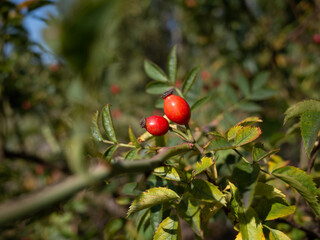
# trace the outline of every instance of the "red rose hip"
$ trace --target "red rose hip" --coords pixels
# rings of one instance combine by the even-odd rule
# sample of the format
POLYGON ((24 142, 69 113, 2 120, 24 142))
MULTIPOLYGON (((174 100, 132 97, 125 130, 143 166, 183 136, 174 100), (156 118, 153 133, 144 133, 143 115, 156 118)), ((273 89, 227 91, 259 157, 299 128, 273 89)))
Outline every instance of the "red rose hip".
POLYGON ((190 108, 188 104, 185 99, 179 96, 173 95, 173 90, 168 90, 170 91, 165 92, 162 97, 164 100, 164 111, 166 115, 171 121, 181 125, 184 125, 188 123, 190 119, 191 115, 190 108))
POLYGON ((167 133, 169 129, 169 125, 167 120, 164 117, 155 115, 147 118, 143 118, 140 123, 140 125, 142 128, 146 128, 147 131, 151 134, 155 136, 161 136, 167 133))

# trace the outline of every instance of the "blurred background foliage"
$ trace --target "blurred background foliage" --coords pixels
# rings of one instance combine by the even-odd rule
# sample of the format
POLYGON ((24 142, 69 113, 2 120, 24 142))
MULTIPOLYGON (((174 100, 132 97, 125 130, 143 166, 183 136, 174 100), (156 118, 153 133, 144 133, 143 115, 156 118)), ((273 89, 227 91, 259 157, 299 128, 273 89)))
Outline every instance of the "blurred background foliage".
MULTIPOLYGON (((162 113, 160 95, 163 88, 152 85, 143 68, 145 58, 149 59, 165 69, 167 56, 173 45, 177 46, 179 68, 176 85, 181 85, 184 77, 192 67, 199 66, 201 70, 187 100, 191 105, 202 97, 209 96, 205 105, 196 109, 192 117, 192 127, 211 128, 223 131, 242 119, 253 114, 262 117, 263 137, 268 147, 281 148, 280 156, 294 165, 306 168, 306 159, 298 132, 293 130, 290 135, 285 135, 287 128, 282 127, 284 112, 290 105, 305 99, 319 99, 320 79, 320 0, 289 0, 285 1, 251 0, 228 1, 224 0, 176 0, 172 1, 150 0, 81 0, 61 1, 25 1, 19 4, 9 1, 0 1, 0 135, 0 180, 0 197, 2 201, 40 188, 60 180, 74 172, 83 172, 95 159, 96 154, 90 135, 90 125, 92 114, 110 102, 117 134, 121 141, 129 141, 128 128, 130 124, 136 136, 142 134, 139 122, 142 117, 162 113), (57 6, 58 16, 47 16, 44 20, 48 26, 43 33, 44 38, 51 49, 47 54, 52 54, 56 59, 50 63, 44 63, 39 52, 34 52, 34 46, 43 47, 31 40, 23 23, 24 19, 34 11, 48 4, 57 6)), ((119 186, 126 182, 124 178, 117 178, 108 185, 102 184, 79 194, 64 205, 59 205, 40 216, 3 229, 0 234, 0 239, 104 239, 112 239, 112 233, 123 227, 127 200, 119 186), (114 221, 110 221, 116 217, 121 217, 114 221)), ((221 230, 214 233, 215 239, 223 238, 227 225, 218 221, 212 228, 221 230)), ((125 225, 127 233, 134 235, 134 228, 130 223, 125 225)), ((292 235, 292 239, 303 239, 303 234, 296 229, 296 235, 292 235)))

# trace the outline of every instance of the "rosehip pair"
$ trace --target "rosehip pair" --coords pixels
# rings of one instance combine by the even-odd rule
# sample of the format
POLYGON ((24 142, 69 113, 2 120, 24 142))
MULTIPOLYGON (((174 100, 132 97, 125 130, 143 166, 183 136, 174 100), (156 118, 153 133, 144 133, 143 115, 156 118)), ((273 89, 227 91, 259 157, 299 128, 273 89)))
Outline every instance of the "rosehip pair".
MULTIPOLYGON (((173 90, 169 90, 163 94, 162 98, 164 99, 164 110, 165 114, 171 121, 181 125, 185 125, 189 122, 191 114, 190 112, 190 108, 186 100, 179 96, 173 95, 173 90)), ((161 116, 150 116, 150 117, 142 119, 140 123, 141 127, 145 128, 151 134, 156 136, 160 136, 166 134, 169 129, 169 125, 167 120, 161 116)))

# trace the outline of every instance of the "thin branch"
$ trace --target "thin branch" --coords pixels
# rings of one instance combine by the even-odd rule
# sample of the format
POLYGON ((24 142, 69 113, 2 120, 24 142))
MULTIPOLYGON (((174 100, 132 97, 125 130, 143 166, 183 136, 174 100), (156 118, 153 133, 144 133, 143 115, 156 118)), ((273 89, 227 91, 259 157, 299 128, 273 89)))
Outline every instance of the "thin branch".
POLYGON ((57 165, 53 164, 38 156, 24 152, 11 151, 7 149, 4 149, 3 152, 5 158, 16 159, 23 159, 33 163, 39 164, 52 169, 58 169, 65 173, 69 174, 71 173, 70 169, 65 166, 57 165))
POLYGON ((27 194, 17 199, 12 199, 0 204, 0 226, 6 225, 18 220, 27 218, 35 214, 47 209, 51 206, 74 195, 76 193, 89 186, 98 182, 121 174, 146 172, 151 171, 158 166, 171 157, 188 151, 194 146, 190 146, 190 142, 172 147, 161 148, 158 154, 149 159, 132 161, 120 161, 110 166, 99 165, 85 174, 78 174, 67 177, 62 182, 48 186, 39 191, 27 194))

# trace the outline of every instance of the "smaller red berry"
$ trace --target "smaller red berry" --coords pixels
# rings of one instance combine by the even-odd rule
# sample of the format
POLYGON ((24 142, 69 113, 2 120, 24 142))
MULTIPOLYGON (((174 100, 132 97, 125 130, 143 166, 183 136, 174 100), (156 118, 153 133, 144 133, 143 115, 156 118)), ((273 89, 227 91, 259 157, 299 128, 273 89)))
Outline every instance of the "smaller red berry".
POLYGON ((155 115, 147 118, 143 118, 140 123, 140 125, 142 128, 146 128, 147 131, 151 134, 155 136, 161 136, 167 133, 169 129, 169 125, 167 120, 163 117, 161 116, 155 115))
POLYGON ((313 37, 313 42, 316 44, 320 44, 320 34, 314 34, 313 37))
POLYGON ((188 104, 185 99, 179 96, 173 95, 173 90, 169 90, 164 93, 162 97, 164 100, 164 111, 166 115, 171 121, 181 125, 184 125, 188 123, 190 119, 191 115, 190 108, 188 104))
POLYGON ((115 95, 119 93, 120 91, 120 87, 118 86, 120 85, 114 84, 110 86, 110 89, 111 93, 115 95))
POLYGON ((210 72, 207 70, 203 70, 200 74, 201 78, 205 81, 209 80, 211 76, 210 72))

